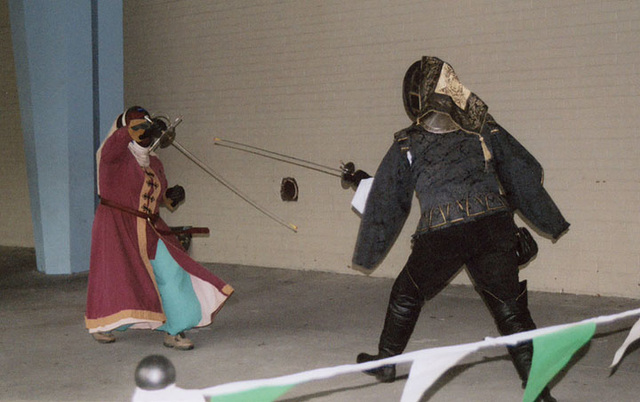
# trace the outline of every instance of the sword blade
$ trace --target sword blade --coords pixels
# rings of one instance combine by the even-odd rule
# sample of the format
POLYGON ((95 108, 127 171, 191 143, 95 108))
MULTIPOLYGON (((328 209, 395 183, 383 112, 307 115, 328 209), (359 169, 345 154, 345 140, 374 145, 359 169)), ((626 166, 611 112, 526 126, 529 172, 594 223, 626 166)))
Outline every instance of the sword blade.
POLYGON ((174 139, 171 145, 202 169, 213 178, 236 195, 252 206, 256 209, 276 222, 297 233, 298 228, 296 225, 287 222, 275 214, 262 207, 245 195, 237 188, 208 166, 178 142, 174 139))
POLYGON ((291 164, 323 173, 338 177, 341 177, 342 170, 310 161, 281 153, 276 152, 231 140, 227 140, 219 138, 215 138, 213 144, 236 150, 245 152, 291 164))

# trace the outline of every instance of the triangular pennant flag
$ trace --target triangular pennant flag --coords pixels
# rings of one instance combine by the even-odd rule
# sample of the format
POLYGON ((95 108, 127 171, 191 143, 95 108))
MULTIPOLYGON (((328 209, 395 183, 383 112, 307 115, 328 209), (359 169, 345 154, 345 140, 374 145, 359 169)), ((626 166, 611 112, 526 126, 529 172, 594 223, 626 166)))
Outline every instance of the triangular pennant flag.
POLYGON ((596 326, 596 322, 592 322, 583 324, 572 326, 562 330, 533 338, 533 346, 534 350, 532 364, 523 398, 523 402, 533 402, 545 387, 569 361, 574 354, 579 349, 590 340, 595 332, 596 326))
POLYGON ((290 384, 292 385, 271 386, 267 386, 241 391, 235 393, 212 396, 209 397, 209 402, 271 402, 283 395, 297 384, 290 384))
POLYGON ((409 376, 402 395, 401 402, 412 402, 419 401, 424 393, 442 374, 455 365, 467 355, 478 348, 471 349, 467 347, 449 347, 432 350, 426 350, 415 358, 411 368, 409 376))
POLYGON ((609 367, 615 367, 621 360, 628 346, 640 338, 640 319, 634 325, 631 330, 624 342, 621 346, 616 352, 612 363, 609 367))

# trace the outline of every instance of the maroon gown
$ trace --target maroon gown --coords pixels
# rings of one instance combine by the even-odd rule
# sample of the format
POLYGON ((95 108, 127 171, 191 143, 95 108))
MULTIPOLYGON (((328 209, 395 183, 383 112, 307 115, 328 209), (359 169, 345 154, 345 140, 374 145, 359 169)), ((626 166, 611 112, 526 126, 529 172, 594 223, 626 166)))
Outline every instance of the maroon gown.
MULTIPOLYGON (((92 243, 85 323, 89 332, 105 332, 121 327, 144 329, 154 329, 160 327, 166 320, 156 278, 150 261, 154 259, 159 239, 164 242, 171 256, 189 276, 203 316, 196 327, 209 325, 226 300, 233 292, 233 288, 191 258, 182 247, 175 235, 162 235, 162 231, 169 231, 167 224, 160 218, 153 224, 145 219, 111 206, 100 204, 96 211, 92 232, 92 243)), ((167 183, 162 164, 156 156, 151 155, 149 167, 142 168, 128 148, 131 139, 126 126, 110 134, 98 151, 98 191, 102 199, 126 208, 157 214, 167 183)))

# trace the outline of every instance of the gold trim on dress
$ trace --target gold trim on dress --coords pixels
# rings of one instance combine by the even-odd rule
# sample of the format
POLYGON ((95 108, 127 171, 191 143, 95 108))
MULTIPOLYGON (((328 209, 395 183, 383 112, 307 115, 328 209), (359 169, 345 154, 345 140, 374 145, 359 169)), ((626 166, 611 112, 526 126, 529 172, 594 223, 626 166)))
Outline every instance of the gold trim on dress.
POLYGON ((123 310, 111 315, 94 319, 90 319, 85 316, 85 324, 89 331, 98 329, 102 327, 106 327, 127 319, 132 319, 141 322, 157 322, 161 324, 166 321, 166 316, 162 313, 155 312, 144 310, 123 310))

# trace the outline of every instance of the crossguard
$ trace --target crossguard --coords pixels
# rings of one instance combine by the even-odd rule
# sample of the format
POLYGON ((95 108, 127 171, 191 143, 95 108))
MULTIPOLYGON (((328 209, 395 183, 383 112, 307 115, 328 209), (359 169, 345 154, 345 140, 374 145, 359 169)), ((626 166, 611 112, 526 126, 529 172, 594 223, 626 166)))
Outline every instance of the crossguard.
POLYGON ((341 174, 341 185, 343 189, 347 189, 351 187, 353 183, 353 175, 355 171, 355 166, 353 162, 349 162, 343 163, 341 165, 342 176, 341 174))
MULTIPOLYGON (((176 135, 175 128, 183 121, 181 116, 175 119, 173 123, 167 124, 170 120, 164 116, 158 116, 154 119, 158 119, 164 122, 168 126, 151 146, 149 150, 151 152, 155 151, 158 147, 165 148, 169 146, 174 142, 176 135)), ((150 118, 146 120, 151 120, 150 118)))

